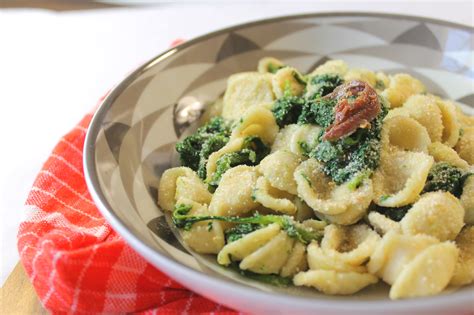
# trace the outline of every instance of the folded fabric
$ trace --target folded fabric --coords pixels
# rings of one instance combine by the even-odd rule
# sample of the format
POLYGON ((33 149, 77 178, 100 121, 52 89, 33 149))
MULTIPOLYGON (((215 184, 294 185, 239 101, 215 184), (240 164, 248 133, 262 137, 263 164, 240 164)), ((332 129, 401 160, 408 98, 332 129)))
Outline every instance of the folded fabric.
POLYGON ((86 131, 92 117, 91 113, 84 117, 77 126, 60 140, 43 167, 36 179, 26 202, 27 218, 20 226, 18 236, 18 248, 23 265, 44 307, 53 313, 114 313, 141 312, 161 314, 233 314, 237 313, 188 290, 152 266, 127 245, 124 241, 110 226, 101 215, 89 195, 84 178, 82 163, 82 150, 86 131))

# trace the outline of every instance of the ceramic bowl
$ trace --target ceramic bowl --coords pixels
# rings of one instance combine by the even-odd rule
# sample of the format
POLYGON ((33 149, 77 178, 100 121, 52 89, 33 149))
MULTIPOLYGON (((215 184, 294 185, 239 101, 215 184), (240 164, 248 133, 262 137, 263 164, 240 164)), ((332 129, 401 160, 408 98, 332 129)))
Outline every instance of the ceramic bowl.
POLYGON ((157 205, 157 188, 161 174, 175 163, 174 146, 178 138, 191 127, 206 106, 224 92, 227 77, 237 72, 256 70, 258 59, 265 56, 274 56, 306 73, 330 59, 344 59, 350 66, 367 68, 392 73, 403 72, 411 74, 423 81, 430 92, 469 105, 464 108, 471 111, 474 103, 473 85, 474 71, 472 62, 474 37, 472 28, 447 22, 414 17, 377 14, 345 13, 327 13, 284 17, 254 22, 225 29, 189 41, 165 52, 140 67, 115 87, 105 99, 92 120, 85 143, 84 166, 88 187, 99 209, 115 230, 138 252, 153 265, 192 290, 222 304, 246 312, 259 313, 380 314, 424 313, 431 314, 473 309, 473 286, 449 290, 438 296, 396 301, 388 300, 388 286, 381 283, 351 296, 327 296, 310 289, 298 288, 277 288, 244 278, 217 265, 213 256, 197 255, 186 249, 168 224, 166 216, 157 205))

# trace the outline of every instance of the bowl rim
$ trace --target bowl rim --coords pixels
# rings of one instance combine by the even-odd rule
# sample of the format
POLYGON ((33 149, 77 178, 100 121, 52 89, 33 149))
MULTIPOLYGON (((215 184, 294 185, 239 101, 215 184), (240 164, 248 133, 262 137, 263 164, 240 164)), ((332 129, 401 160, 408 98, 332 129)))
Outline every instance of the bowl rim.
MULTIPOLYGON (((280 303, 293 306, 297 303, 301 307, 310 309, 352 311, 384 311, 389 304, 392 311, 412 311, 462 305, 472 299, 472 290, 450 294, 395 301, 379 300, 329 300, 298 296, 275 292, 268 292, 236 282, 231 282, 202 273, 178 262, 158 252, 129 230, 125 222, 115 214, 113 207, 109 204, 101 190, 98 174, 95 163, 95 142, 99 133, 101 122, 109 109, 120 94, 136 79, 147 70, 178 52, 210 38, 236 30, 258 25, 295 19, 334 17, 374 17, 400 20, 401 19, 447 26, 474 33, 474 27, 468 25, 427 17, 398 14, 350 11, 323 12, 285 15, 238 24, 213 31, 186 41, 159 54, 137 68, 111 89, 104 97, 92 118, 86 134, 83 150, 83 163, 84 175, 87 187, 96 206, 114 230, 133 248, 152 265, 159 265, 159 269, 172 278, 174 273, 180 273, 184 276, 193 278, 206 286, 220 287, 225 290, 232 291, 240 296, 261 300, 278 298, 280 303)), ((206 292, 198 292, 208 297, 206 292)))

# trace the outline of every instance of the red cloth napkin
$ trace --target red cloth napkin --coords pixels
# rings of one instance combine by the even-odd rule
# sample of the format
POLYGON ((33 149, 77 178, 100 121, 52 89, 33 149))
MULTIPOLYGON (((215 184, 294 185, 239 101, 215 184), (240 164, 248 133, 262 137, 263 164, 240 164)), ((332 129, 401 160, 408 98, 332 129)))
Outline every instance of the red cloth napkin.
POLYGON ((43 167, 36 179, 26 202, 27 218, 20 226, 18 236, 18 248, 23 265, 44 307, 54 313, 112 313, 141 312, 161 314, 234 314, 236 313, 188 290, 149 264, 130 247, 123 240, 110 226, 101 215, 89 195, 84 178, 82 163, 82 152, 86 131, 92 117, 90 113, 71 131, 60 140, 43 167))

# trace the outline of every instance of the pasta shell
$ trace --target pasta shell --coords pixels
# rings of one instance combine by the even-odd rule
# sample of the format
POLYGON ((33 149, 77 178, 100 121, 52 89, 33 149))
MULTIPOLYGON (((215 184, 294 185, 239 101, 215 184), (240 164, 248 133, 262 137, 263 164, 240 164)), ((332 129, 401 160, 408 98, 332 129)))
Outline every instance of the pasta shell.
POLYGON ((224 247, 219 253, 217 259, 218 263, 222 265, 229 265, 232 260, 240 261, 255 251, 263 246, 280 233, 280 228, 278 224, 271 224, 264 228, 255 231, 244 236, 240 239, 226 245, 224 247))
POLYGON ((398 299, 434 295, 440 293, 448 284, 453 274, 458 256, 458 250, 454 244, 448 242, 433 245, 423 251, 404 267, 400 274, 392 286, 389 295, 391 299, 398 299))
POLYGON ((245 111, 240 122, 234 128, 231 135, 230 139, 231 141, 240 138, 244 138, 248 136, 258 136, 265 143, 270 146, 274 141, 277 134, 279 130, 279 128, 272 113, 269 109, 262 106, 254 106, 245 111))
POLYGON ((411 151, 428 153, 428 148, 431 143, 429 135, 425 128, 415 120, 406 116, 395 116, 384 121, 381 137, 382 137, 382 145, 385 150, 389 150, 389 146, 395 147, 398 149, 411 151))
POLYGON ((460 158, 458 154, 455 150, 448 146, 439 142, 435 142, 429 145, 429 154, 433 157, 436 162, 446 162, 452 165, 465 170, 469 168, 469 166, 467 162, 460 158))
POLYGON ((280 270, 284 265, 290 255, 295 240, 289 237, 286 232, 282 231, 274 237, 266 244, 244 258, 239 265, 240 269, 245 270, 249 270, 261 274, 278 274, 280 270))
POLYGON ((372 179, 374 184, 374 202, 380 206, 389 207, 397 207, 407 205, 415 202, 423 189, 430 169, 434 162, 432 157, 423 153, 402 151, 396 150, 392 150, 389 152, 382 152, 381 157, 380 165, 374 174, 372 179))
POLYGON ((206 174, 207 179, 210 179, 215 172, 217 168, 217 160, 225 154, 234 152, 239 151, 242 147, 244 140, 243 138, 238 138, 231 141, 230 141, 223 147, 217 151, 209 155, 208 160, 206 166, 206 174))
POLYGON ((457 116, 456 110, 456 106, 452 102, 438 98, 436 98, 436 103, 441 112, 442 118, 443 129, 442 138, 442 142, 448 146, 453 147, 458 141, 460 134, 460 128, 461 126, 457 116))
POLYGON ((430 95, 414 95, 409 97, 403 105, 403 110, 412 118, 416 120, 425 127, 429 134, 432 142, 442 141, 443 131, 442 114, 440 108, 438 107, 436 99, 430 95))
POLYGON ((257 68, 259 73, 272 73, 271 69, 273 68, 277 68, 284 67, 284 66, 283 62, 278 59, 271 57, 265 57, 261 59, 260 59, 258 63, 258 67, 257 68))
POLYGON ((290 152, 281 150, 273 153, 265 157, 260 163, 258 167, 258 171, 263 174, 270 184, 277 189, 296 195, 297 193, 297 187, 296 182, 293 176, 293 173, 300 163, 300 157, 290 152))
POLYGON ((355 213, 357 218, 363 216, 370 203, 372 196, 372 185, 370 180, 364 181, 361 187, 352 192, 345 184, 337 186, 327 178, 321 170, 320 165, 315 159, 308 159, 300 164, 295 170, 294 175, 297 185, 297 190, 298 194, 317 214, 319 213, 329 220, 336 220, 339 218, 334 216, 350 211, 350 214, 355 213))
POLYGON ((330 60, 319 66, 312 72, 311 72, 310 76, 312 76, 324 74, 336 74, 342 76, 344 76, 348 70, 348 67, 346 63, 342 60, 330 60))
POLYGON ((178 200, 184 198, 186 198, 202 204, 209 204, 213 195, 209 191, 205 185, 198 176, 192 175, 194 176, 182 176, 177 178, 176 183, 176 188, 175 199, 178 200))
POLYGON ((265 177, 259 177, 257 180, 255 189, 253 194, 255 201, 261 204, 265 207, 284 214, 293 215, 296 213, 297 209, 294 203, 287 198, 289 194, 280 190, 273 188, 265 177))
POLYGON ((274 94, 277 99, 283 97, 283 96, 288 88, 291 94, 292 95, 298 96, 302 94, 305 88, 305 84, 301 80, 302 76, 299 71, 294 68, 290 67, 285 67, 278 70, 274 75, 272 79, 272 86, 274 94))
POLYGON ((367 82, 371 87, 375 88, 377 79, 374 72, 367 69, 359 68, 353 68, 348 71, 344 76, 344 80, 347 81, 357 80, 367 82))
POLYGON ((299 242, 295 242, 289 257, 285 264, 281 269, 280 274, 281 276, 286 277, 291 276, 299 272, 307 270, 308 264, 307 266, 306 251, 306 246, 299 242))
POLYGON ((366 262, 373 252, 380 239, 379 235, 365 224, 361 224, 349 226, 338 226, 333 224, 326 227, 322 244, 325 254, 334 260, 342 261, 350 265, 358 266, 366 262), (331 238, 337 234, 336 241, 326 241, 327 238, 331 238))
POLYGON ((470 127, 467 127, 463 128, 463 133, 455 147, 455 149, 458 153, 460 157, 466 161, 471 165, 474 165, 474 126, 470 127))
POLYGON ((274 96, 271 83, 272 75, 267 73, 264 74, 256 72, 242 72, 230 76, 227 82, 227 87, 224 96, 222 114, 223 118, 230 120, 237 120, 243 115, 245 111, 251 107, 266 103, 270 103, 274 100, 274 96))
POLYGON ((417 79, 407 74, 401 73, 389 77, 390 81, 388 87, 382 92, 382 96, 386 98, 389 101, 391 108, 400 107, 410 96, 424 92, 425 88, 423 84, 417 79))
POLYGON ((253 210, 257 205, 252 197, 252 192, 257 180, 257 176, 255 168, 243 165, 240 165, 228 170, 222 177, 218 187, 212 197, 209 207, 210 212, 214 215, 227 216, 236 216, 247 213, 253 210))
POLYGON ((162 175, 160 181, 158 192, 158 205, 163 209, 169 211, 173 211, 175 205, 176 187, 176 182, 179 177, 188 177, 195 181, 200 181, 200 180, 196 173, 191 169, 187 167, 177 167, 166 170, 162 175))
POLYGON ((456 239, 455 242, 459 250, 459 255, 454 272, 454 274, 450 282, 450 284, 457 286, 471 284, 474 280, 474 226, 466 226, 460 233, 456 239))
MULTIPOLYGON (((223 229, 221 222, 215 221, 204 221, 193 224, 190 230, 184 230, 181 235, 185 243, 194 250, 199 253, 206 254, 216 254, 225 246, 225 239, 223 229), (209 228, 209 223, 211 223, 211 228, 209 228)), ((191 215, 210 215, 206 205, 203 205, 188 199, 179 199, 178 203, 193 205, 189 213, 191 215)))
POLYGON ((459 200, 449 193, 439 191, 423 194, 421 197, 410 209, 400 222, 401 229, 404 234, 425 234, 435 237, 441 241, 450 240, 454 240, 464 225, 464 209, 459 200))
POLYGON ((307 248, 308 256, 308 265, 311 270, 331 270, 341 272, 349 272, 366 273, 367 271, 365 267, 360 265, 352 265, 342 260, 337 257, 333 257, 327 254, 317 243, 313 241, 307 248))
POLYGON ((341 272, 330 270, 308 270, 310 271, 298 273, 293 279, 293 283, 297 286, 308 286, 313 287, 326 294, 337 295, 349 295, 357 292, 369 285, 374 284, 378 282, 378 278, 370 274, 364 273, 363 274, 355 272, 341 272))
POLYGON ((370 258, 370 260, 367 266, 370 273, 378 276, 384 280, 387 284, 393 284, 406 265, 410 262, 422 251, 432 245, 440 243, 437 239, 433 237, 421 234, 415 235, 403 235, 392 231, 387 233, 377 245, 370 258))
POLYGON ((474 224, 474 175, 472 175, 468 177, 464 183, 462 195, 460 196, 460 200, 463 207, 465 211, 465 215, 464 220, 466 224, 474 224))
POLYGON ((384 235, 390 231, 393 231, 400 232, 400 227, 399 223, 392 220, 382 214, 379 213, 374 211, 371 211, 368 215, 368 220, 370 224, 379 234, 384 235))

